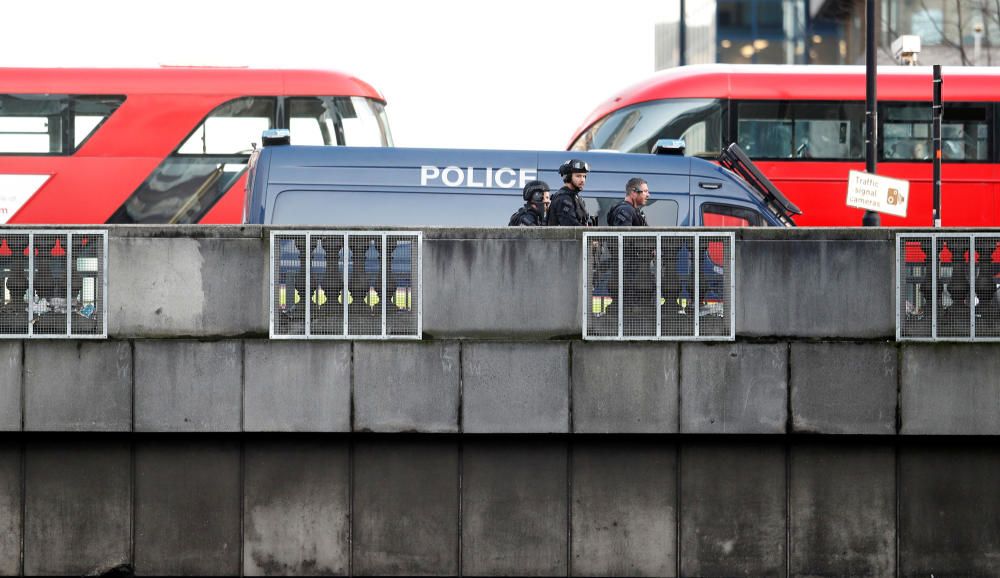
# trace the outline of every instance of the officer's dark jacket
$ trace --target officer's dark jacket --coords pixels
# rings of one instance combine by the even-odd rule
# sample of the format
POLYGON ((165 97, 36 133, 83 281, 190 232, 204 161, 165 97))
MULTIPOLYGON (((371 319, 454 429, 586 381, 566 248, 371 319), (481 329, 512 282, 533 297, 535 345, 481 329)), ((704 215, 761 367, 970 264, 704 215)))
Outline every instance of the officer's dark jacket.
POLYGON ((546 225, 543 215, 538 212, 530 203, 527 203, 511 216, 508 226, 542 226, 546 225))
POLYGON ((607 224, 610 226, 648 226, 644 214, 626 201, 622 200, 613 207, 609 212, 607 216, 607 224))
POLYGON ((589 224, 589 216, 583 201, 578 192, 564 185, 552 199, 549 209, 547 225, 552 226, 585 226, 589 224))

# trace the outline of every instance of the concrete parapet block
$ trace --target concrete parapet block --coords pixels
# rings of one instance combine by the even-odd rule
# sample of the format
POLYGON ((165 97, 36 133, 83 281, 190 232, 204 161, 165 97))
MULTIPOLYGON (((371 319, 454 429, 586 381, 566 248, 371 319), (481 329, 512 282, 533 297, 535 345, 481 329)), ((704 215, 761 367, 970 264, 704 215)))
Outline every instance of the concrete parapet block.
POLYGON ((461 371, 460 362, 460 346, 459 342, 396 343, 356 342, 354 346, 354 379, 355 431, 390 432, 454 433, 458 431, 458 419, 461 371))
POLYGON ((179 340, 139 340, 135 344, 135 432, 240 432, 242 393, 242 345, 240 341, 202 342, 179 340))
POLYGON ((582 330, 580 302, 581 288, 581 239, 573 230, 535 230, 516 230, 480 231, 458 230, 429 231, 425 234, 423 331, 436 337, 491 337, 518 338, 528 336, 542 337, 579 335, 582 330))
POLYGON ((877 239, 839 238, 803 230, 802 235, 813 233, 811 237, 796 239, 741 239, 737 244, 736 298, 737 302, 736 334, 751 336, 789 336, 811 338, 837 337, 856 338, 891 337, 896 333, 893 299, 894 275, 894 245, 891 238, 877 239))
POLYGON ((787 417, 787 344, 766 344, 735 343, 729 344, 683 343, 681 347, 680 412, 680 433, 712 433, 785 434, 787 417))
POLYGON ((278 440, 246 442, 244 464, 244 525, 243 576, 284 575, 347 575, 349 567, 350 484, 349 479, 349 447, 346 441, 323 441, 295 439, 290 442, 278 440))
POLYGON ((22 427, 22 341, 0 341, 0 431, 19 431, 22 427))
POLYGON ((251 334, 266 334, 268 330, 267 263, 267 242, 259 237, 240 236, 238 228, 233 228, 234 236, 210 236, 217 227, 185 236, 174 236, 161 231, 141 229, 130 236, 110 236, 109 243, 108 305, 109 309, 109 335, 120 337, 213 336, 233 336, 251 334))
POLYGON ((25 431, 106 431, 121 432, 130 431, 132 426, 132 350, 128 341, 38 341, 25 343, 25 431))
POLYGON ((789 576, 896 576, 896 487, 895 452, 892 445, 869 444, 794 444, 790 452, 789 501, 789 576))
POLYGON ((892 343, 794 343, 790 345, 791 397, 793 431, 826 434, 854 434, 863 435, 894 434, 896 429, 897 379, 897 349, 892 343))
POLYGON ((975 442, 964 440, 959 442, 901 446, 899 450, 899 475, 900 479, 899 518, 900 576, 1000 576, 1000 492, 997 487, 1000 476, 1000 449, 994 441, 979 440, 975 442))
POLYGON ((24 553, 25 575, 101 575, 131 563, 131 537, 132 503, 131 481, 132 467, 130 443, 126 440, 114 441, 89 440, 70 444, 57 441, 35 443, 29 442, 25 451, 26 501, 24 553))
POLYGON ((901 399, 902 434, 925 435, 1000 435, 1000 344, 973 344, 939 343, 935 344, 906 344, 902 346, 901 399))
POLYGON ((233 440, 221 440, 203 437, 174 436, 173 440, 161 438, 145 440, 135 444, 134 519, 134 549, 135 575, 166 575, 235 576, 240 574, 241 524, 241 461, 239 444, 233 440))
POLYGON ((331 341, 281 341, 247 340, 245 344, 244 430, 278 432, 350 432, 351 343, 331 341))
POLYGON ((354 451, 353 535, 353 570, 355 575, 459 575, 459 459, 458 442, 453 439, 383 437, 357 442, 354 451))
POLYGON ((562 343, 498 343, 482 342, 463 345, 463 432, 468 433, 567 433, 569 429, 569 345, 562 343))
POLYGON ((673 576, 676 571, 676 450, 672 444, 639 441, 626 443, 574 443, 572 450, 572 555, 570 576, 673 576))
POLYGON ((22 452, 19 444, 12 441, 0 441, 0 576, 16 576, 21 574, 22 550, 22 517, 23 507, 22 452))
POLYGON ((693 443, 682 446, 680 457, 680 534, 680 576, 784 576, 786 562, 786 510, 785 449, 781 444, 751 443, 693 443))
POLYGON ((573 432, 578 433, 678 433, 678 345, 674 343, 662 344, 612 343, 574 342, 572 347, 573 401, 573 432))
POLYGON ((565 443, 533 439, 519 442, 483 440, 465 442, 463 455, 462 520, 462 574, 468 576, 567 576, 568 508, 567 481, 567 447, 565 443))

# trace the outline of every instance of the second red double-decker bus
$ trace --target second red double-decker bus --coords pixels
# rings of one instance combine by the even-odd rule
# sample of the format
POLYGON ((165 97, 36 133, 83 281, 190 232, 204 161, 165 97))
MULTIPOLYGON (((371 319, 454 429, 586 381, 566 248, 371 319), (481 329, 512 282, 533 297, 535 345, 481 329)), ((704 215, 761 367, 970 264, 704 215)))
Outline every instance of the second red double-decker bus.
MULTIPOLYGON (((845 206, 849 170, 865 170, 865 68, 858 66, 705 65, 676 68, 659 74, 626 89, 598 107, 572 138, 570 150, 605 149, 646 153, 659 138, 683 138, 687 144, 686 154, 716 157, 728 142, 738 142, 760 168, 804 213, 795 219, 799 225, 860 226, 863 211, 845 206)), ((1000 226, 1000 131, 1000 68, 943 68, 942 175, 942 221, 945 226, 1000 226)), ((878 174, 910 180, 910 195, 907 218, 883 215, 882 224, 890 226, 923 226, 932 224, 931 102, 933 89, 931 67, 882 67, 878 68, 878 174)))
POLYGON ((252 148, 268 128, 290 128, 295 144, 389 146, 393 144, 384 108, 385 100, 372 86, 350 75, 330 71, 195 67, 163 67, 150 69, 30 69, 0 68, 0 224, 165 223, 240 223, 247 161, 252 148))

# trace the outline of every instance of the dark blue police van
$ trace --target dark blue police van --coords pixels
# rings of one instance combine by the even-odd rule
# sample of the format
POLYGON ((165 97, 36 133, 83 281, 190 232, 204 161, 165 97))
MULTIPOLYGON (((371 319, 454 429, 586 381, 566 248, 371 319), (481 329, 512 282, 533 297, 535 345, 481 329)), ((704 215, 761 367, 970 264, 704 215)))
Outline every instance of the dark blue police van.
POLYGON ((557 168, 571 156, 589 162, 590 172, 582 195, 591 215, 598 215, 598 224, 605 225, 607 211, 624 197, 625 183, 634 176, 646 179, 651 194, 645 212, 650 227, 702 226, 795 226, 791 215, 801 213, 756 168, 735 144, 727 148, 719 159, 723 167, 703 159, 680 155, 682 143, 663 143, 657 155, 610 152, 521 151, 301 146, 286 145, 286 135, 271 135, 250 159, 243 219, 247 224, 370 226, 438 226, 473 227, 506 225, 511 214, 524 204, 520 193, 527 180, 546 180, 554 193, 562 184, 557 168))

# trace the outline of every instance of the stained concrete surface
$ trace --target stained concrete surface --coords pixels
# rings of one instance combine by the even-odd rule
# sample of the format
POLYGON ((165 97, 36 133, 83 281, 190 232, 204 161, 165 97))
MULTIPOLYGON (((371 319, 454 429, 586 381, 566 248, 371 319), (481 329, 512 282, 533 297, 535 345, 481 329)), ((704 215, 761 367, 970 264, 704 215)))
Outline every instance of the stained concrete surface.
POLYGON ((235 440, 215 436, 201 439, 191 436, 156 437, 135 443, 134 563, 136 575, 235 575, 240 573, 240 551, 241 543, 240 520, 241 506, 240 447, 235 440))
POLYGON ((592 443, 575 443, 572 447, 572 547, 571 574, 575 576, 673 576, 676 571, 676 445, 671 443, 638 440, 622 443, 606 439, 592 443))
POLYGON ((785 451, 781 444, 722 442, 684 444, 680 454, 680 560, 681 573, 686 576, 784 576, 786 560, 786 516, 785 451))
POLYGON ((360 575, 454 575, 458 573, 459 454, 457 441, 427 439, 401 440, 383 439, 358 442, 355 447, 353 556, 354 572, 360 575))
POLYGON ((244 466, 243 545, 243 573, 248 576, 283 575, 345 575, 349 567, 349 548, 350 518, 349 447, 346 440, 318 440, 297 436, 286 441, 275 439, 246 442, 244 466))
POLYGON ((113 440, 93 439, 70 445, 51 439, 40 442, 28 442, 25 452, 25 575, 86 575, 101 574, 122 565, 131 563, 132 473, 131 448, 127 439, 113 440))
POLYGON ((325 341, 310 342, 247 340, 245 344, 244 383, 244 430, 258 432, 350 432, 351 344, 325 341))
POLYGON ((565 443, 539 440, 505 442, 493 440, 465 441, 463 446, 462 571, 464 575, 563 576, 567 573, 568 540, 567 447, 565 443))
POLYGON ((649 344, 574 342, 572 346, 573 406, 573 432, 578 433, 676 433, 678 429, 678 407, 679 353, 677 344, 649 344))
POLYGON ((42 341, 25 343, 25 429, 29 431, 130 431, 132 427, 132 357, 131 344, 126 341, 42 341))

